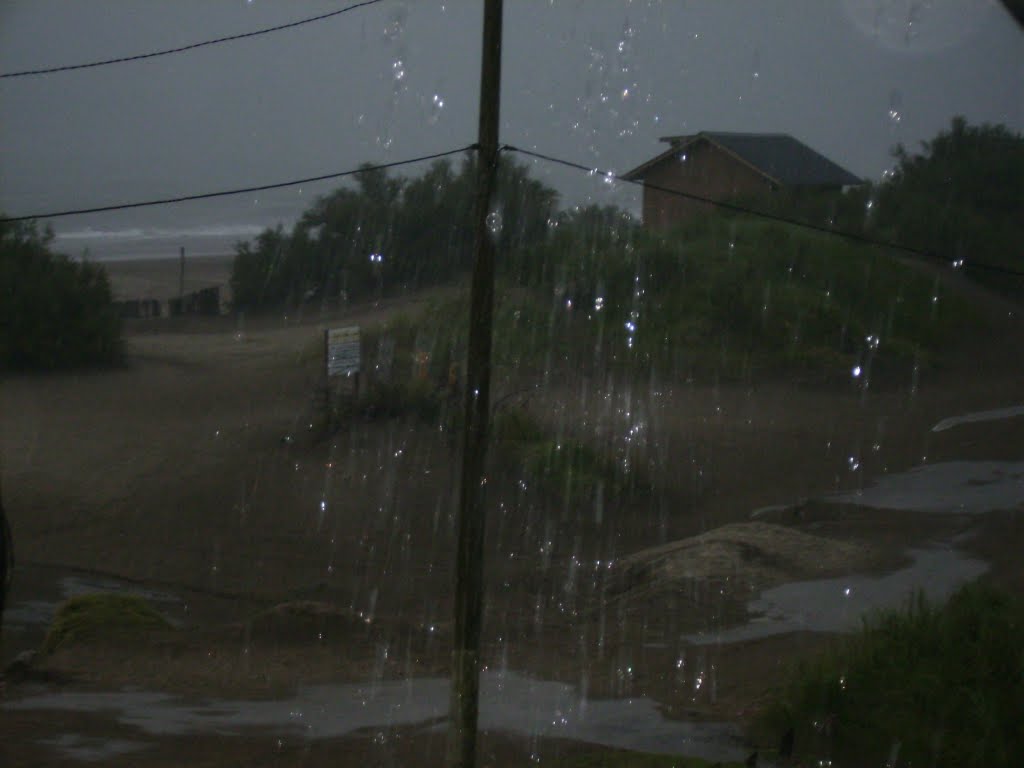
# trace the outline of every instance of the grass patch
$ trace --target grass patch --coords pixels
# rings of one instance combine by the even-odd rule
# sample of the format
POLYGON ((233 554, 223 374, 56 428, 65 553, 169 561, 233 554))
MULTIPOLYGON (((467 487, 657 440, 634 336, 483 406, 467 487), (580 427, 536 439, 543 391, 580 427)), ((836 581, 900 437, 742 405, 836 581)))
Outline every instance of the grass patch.
POLYGON ((443 402, 443 393, 428 381, 415 380, 402 382, 371 382, 355 405, 357 411, 369 418, 395 418, 410 417, 429 423, 436 422, 441 414, 443 402))
MULTIPOLYGON (((712 216, 665 236, 639 231, 625 237, 594 243, 570 231, 552 241, 538 258, 549 266, 549 273, 528 288, 544 312, 540 330, 549 345, 572 356, 570 366, 602 365, 653 366, 659 370, 736 379, 777 371, 816 378, 848 380, 855 366, 874 379, 906 380, 914 369, 939 364, 950 336, 981 327, 981 316, 964 299, 948 294, 934 277, 904 265, 884 251, 812 233, 725 216, 712 216)), ((536 314, 521 296, 522 316, 536 314)))
POLYGON ((513 460, 521 466, 526 479, 547 494, 560 496, 571 505, 591 502, 599 491, 615 496, 623 492, 640 490, 645 487, 644 479, 636 468, 625 471, 621 463, 585 442, 570 436, 554 439, 542 424, 522 408, 501 408, 492 419, 493 438, 499 448, 512 456, 513 460))
POLYGON ((171 629, 171 625, 143 599, 136 596, 107 593, 98 593, 72 597, 59 607, 43 643, 42 650, 43 654, 50 654, 61 648, 87 641, 131 638, 148 632, 171 629))
MULTIPOLYGON (((778 372, 825 380, 848 381, 856 367, 862 380, 909 382, 913 371, 939 366, 950 339, 985 328, 984 316, 961 297, 948 293, 935 277, 905 265, 882 250, 760 222, 717 216, 666 236, 636 230, 627 236, 592 242, 577 232, 561 232, 529 258, 544 267, 536 273, 504 271, 496 284, 493 345, 494 368, 523 373, 629 370, 642 374, 654 366, 661 374, 739 379, 778 372)), ((466 351, 467 294, 437 300, 418 313, 398 317, 364 335, 364 359, 372 377, 385 373, 394 381, 425 379, 443 387, 454 364, 461 371, 466 351)))
POLYGON ((799 667, 787 687, 777 694, 756 727, 775 738, 792 728, 797 755, 813 759, 831 759, 836 766, 882 765, 969 766, 992 768, 1017 765, 1024 752, 1024 733, 1020 718, 1024 705, 1024 611, 1019 600, 981 583, 962 587, 944 606, 935 607, 918 594, 904 610, 882 613, 866 621, 862 630, 823 656, 799 667))

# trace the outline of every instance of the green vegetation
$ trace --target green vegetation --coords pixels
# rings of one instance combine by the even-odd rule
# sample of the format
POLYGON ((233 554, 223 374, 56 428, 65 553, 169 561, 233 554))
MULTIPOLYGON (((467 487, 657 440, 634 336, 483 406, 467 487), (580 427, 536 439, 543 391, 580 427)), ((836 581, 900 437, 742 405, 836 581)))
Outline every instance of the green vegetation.
MULTIPOLYGON (((811 379, 848 380, 854 370, 866 380, 895 376, 906 382, 914 369, 938 364, 951 333, 978 330, 980 314, 956 296, 945 295, 937 278, 898 261, 887 251, 784 225, 725 213, 704 216, 667 235, 651 234, 618 208, 591 206, 553 213, 557 195, 507 158, 502 167, 496 231, 500 280, 495 322, 496 363, 520 369, 630 370, 737 379, 776 371, 811 379)), ((342 188, 316 202, 290 233, 268 229, 252 244, 239 244, 232 280, 238 307, 336 301, 436 283, 466 273, 471 257, 470 219, 474 158, 469 156, 458 169, 439 161, 418 179, 391 178, 379 169, 358 175, 356 189, 342 188)), ((1024 174, 973 178, 950 185, 940 179, 991 166, 995 157, 1017 158, 1022 140, 1001 128, 971 128, 955 120, 952 130, 926 145, 927 156, 912 156, 900 149, 898 170, 880 188, 773 200, 782 212, 929 247, 965 243, 971 259, 1011 258, 1008 243, 1019 239, 1020 181, 1024 174), (935 216, 937 194, 943 197, 942 216, 935 216), (928 229, 941 219, 939 235, 928 229)), ((429 382, 444 382, 465 341, 457 318, 466 316, 465 302, 450 302, 406 328, 404 343, 430 355, 429 382)), ((395 413, 406 392, 384 386, 373 393, 375 410, 395 413)), ((403 333, 396 331, 396 361, 403 333)))
POLYGON ((493 418, 492 431, 496 445, 522 467, 523 479, 550 495, 560 495, 571 506, 592 501, 599 490, 615 495, 627 491, 637 491, 643 488, 642 473, 634 466, 627 469, 608 452, 602 452, 590 444, 570 435, 555 438, 523 408, 500 408, 493 418))
POLYGON ((451 424, 459 418, 455 410, 460 394, 457 388, 461 363, 460 349, 464 349, 462 324, 450 322, 453 316, 464 316, 467 311, 464 299, 437 299, 416 315, 400 314, 383 325, 363 329, 361 354, 364 364, 358 401, 341 404, 350 412, 370 418, 411 418, 430 423, 442 421, 451 424))
POLYGON ((63 603, 59 608, 43 643, 42 650, 43 654, 50 654, 61 648, 82 642, 133 637, 153 631, 170 629, 171 625, 141 597, 108 593, 97 593, 74 597, 63 603))
POLYGON ((1018 294, 1024 293, 1024 279, 971 268, 972 262, 981 262, 1016 270, 1024 270, 1024 252, 1020 246, 1024 232, 1024 136, 999 125, 969 126, 963 117, 956 117, 949 128, 923 144, 921 153, 912 154, 900 145, 894 152, 897 164, 891 178, 879 188, 877 226, 883 232, 891 233, 896 239, 953 260, 965 260, 965 269, 970 277, 1018 294))
MULTIPOLYGON (((368 169, 356 176, 356 188, 343 187, 317 201, 287 234, 281 227, 266 230, 252 243, 238 243, 231 281, 236 309, 297 305, 305 300, 328 303, 435 284, 450 279, 468 269, 472 258, 472 216, 477 157, 469 155, 456 170, 447 160, 434 163, 420 178, 408 179, 389 177, 385 171, 368 169)), ((500 165, 494 223, 500 259, 543 239, 557 199, 557 193, 529 177, 525 168, 505 157, 500 165)))
POLYGON ((930 360, 954 322, 973 319, 965 304, 939 294, 936 283, 877 250, 779 225, 725 216, 707 217, 666 237, 653 236, 626 222, 605 230, 589 223, 609 213, 598 210, 585 210, 565 219, 539 260, 547 272, 534 276, 534 286, 558 298, 548 325, 554 329, 576 330, 575 342, 600 364, 652 365, 663 370, 737 377, 770 370, 804 371, 813 375, 848 375, 853 366, 861 366, 865 375, 908 370, 930 360))
MULTIPOLYGON (((707 219, 668 237, 652 236, 621 220, 617 236, 605 238, 606 229, 589 227, 589 221, 608 212, 595 209, 562 215, 551 241, 533 251, 535 272, 507 273, 499 280, 495 317, 494 352, 497 367, 518 372, 625 369, 635 372, 656 368, 663 374, 744 378, 764 372, 796 373, 812 379, 848 379, 855 365, 868 377, 909 379, 911 369, 941 362, 941 350, 951 331, 979 326, 978 313, 957 297, 944 294, 934 280, 872 249, 770 224, 720 217, 707 219)), ((417 348, 430 365, 417 375, 442 388, 464 350, 467 303, 464 297, 436 303, 415 317, 405 317, 380 332, 392 342, 395 381, 415 379, 412 362, 417 348)), ((378 340, 371 334, 363 354, 372 365, 378 340)))
POLYGON ((905 610, 885 613, 865 623, 862 633, 839 644, 832 652, 800 667, 786 689, 778 693, 761 724, 775 737, 793 727, 797 753, 805 758, 832 759, 834 765, 917 765, 997 768, 1016 765, 1024 751, 1024 730, 1019 725, 1024 706, 1024 608, 1019 601, 982 583, 963 587, 942 607, 931 606, 919 595, 905 610))
POLYGON ((121 357, 120 321, 112 300, 109 282, 102 267, 85 262, 75 262, 50 250, 53 234, 48 231, 41 233, 34 224, 0 223, 0 370, 51 370, 117 363, 121 357))

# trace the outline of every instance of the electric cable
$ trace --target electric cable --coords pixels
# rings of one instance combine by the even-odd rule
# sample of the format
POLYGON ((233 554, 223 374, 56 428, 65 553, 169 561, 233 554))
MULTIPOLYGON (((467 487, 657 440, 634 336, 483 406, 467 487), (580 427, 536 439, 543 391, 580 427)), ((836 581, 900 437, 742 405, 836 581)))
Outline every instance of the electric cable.
POLYGON ((371 171, 382 170, 445 157, 477 149, 476 143, 455 149, 391 162, 365 166, 355 169, 286 181, 226 190, 143 201, 128 202, 87 208, 48 212, 8 217, 0 217, 0 223, 8 223, 44 219, 155 206, 256 192, 283 188, 366 173, 371 171))
POLYGON ((259 36, 324 20, 364 7, 382 2, 382 0, 365 0, 358 3, 333 11, 287 23, 240 34, 231 35, 190 44, 174 48, 78 64, 57 66, 24 70, 4 73, 0 73, 0 79, 39 75, 98 67, 147 59, 184 52, 212 45, 259 36))

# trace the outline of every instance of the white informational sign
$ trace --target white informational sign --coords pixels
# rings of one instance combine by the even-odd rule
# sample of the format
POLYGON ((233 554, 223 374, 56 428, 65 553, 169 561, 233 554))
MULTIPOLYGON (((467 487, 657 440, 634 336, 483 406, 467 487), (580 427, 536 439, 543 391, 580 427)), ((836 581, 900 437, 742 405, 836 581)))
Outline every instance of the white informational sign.
POLYGON ((328 376, 348 375, 360 372, 360 328, 356 326, 325 330, 326 340, 326 350, 327 372, 328 376))

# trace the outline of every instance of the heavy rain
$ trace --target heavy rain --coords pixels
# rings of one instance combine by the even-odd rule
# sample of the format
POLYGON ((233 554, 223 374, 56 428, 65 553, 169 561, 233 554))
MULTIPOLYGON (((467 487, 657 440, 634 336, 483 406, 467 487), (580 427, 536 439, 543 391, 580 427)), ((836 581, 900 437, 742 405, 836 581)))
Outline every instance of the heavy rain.
POLYGON ((12 2, 0 5, 0 517, 0 765, 551 766, 1017 766, 1024 747, 1018 721, 1024 676, 1024 526, 1024 257, 1024 91, 1019 3, 838 0, 834 3, 482 0, 128 5, 108 0, 87 5, 12 2))

